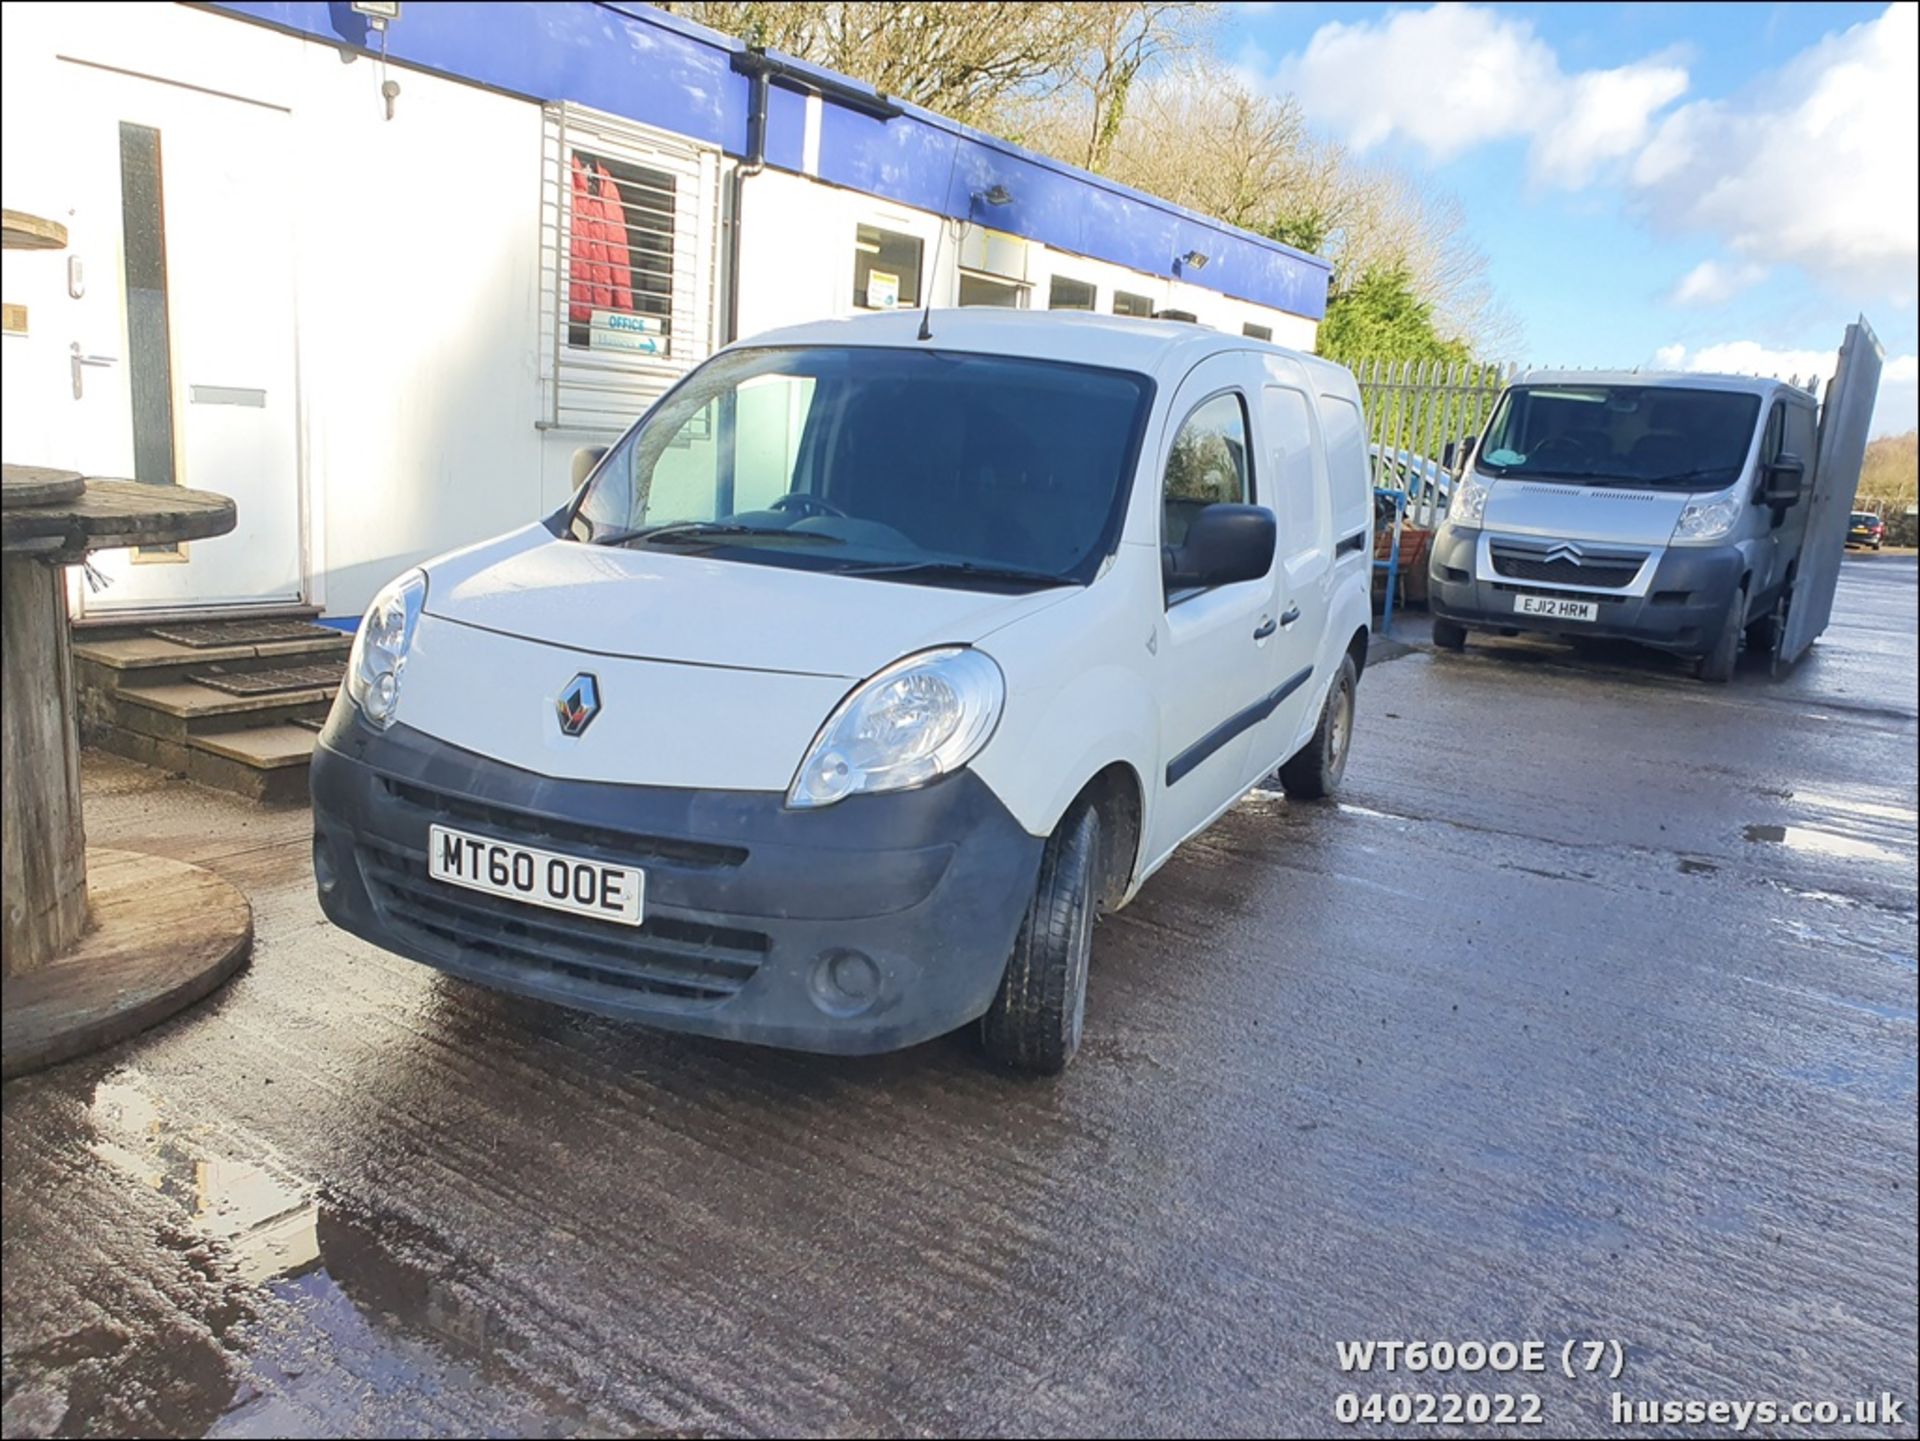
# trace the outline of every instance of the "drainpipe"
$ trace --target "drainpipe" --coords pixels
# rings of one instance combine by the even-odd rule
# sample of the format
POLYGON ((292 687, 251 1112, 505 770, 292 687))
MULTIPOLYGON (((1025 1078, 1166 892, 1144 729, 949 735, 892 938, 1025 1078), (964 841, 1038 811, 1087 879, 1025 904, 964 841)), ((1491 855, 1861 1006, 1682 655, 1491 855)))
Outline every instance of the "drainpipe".
POLYGON ((745 63, 764 60, 755 51, 748 51, 733 57, 733 69, 748 74, 750 81, 746 157, 734 170, 731 199, 731 220, 728 239, 725 308, 724 343, 730 343, 739 336, 738 310, 740 290, 741 233, 746 182, 765 168, 765 138, 771 73, 764 63, 745 63))
POLYGON ((732 218, 728 239, 724 337, 728 344, 739 337, 738 317, 741 237, 746 182, 764 170, 770 84, 776 79, 803 93, 816 94, 845 108, 884 121, 903 114, 901 107, 877 92, 835 80, 798 65, 770 56, 761 48, 750 47, 731 56, 730 67, 736 73, 746 75, 750 81, 746 155, 734 172, 731 200, 732 218))

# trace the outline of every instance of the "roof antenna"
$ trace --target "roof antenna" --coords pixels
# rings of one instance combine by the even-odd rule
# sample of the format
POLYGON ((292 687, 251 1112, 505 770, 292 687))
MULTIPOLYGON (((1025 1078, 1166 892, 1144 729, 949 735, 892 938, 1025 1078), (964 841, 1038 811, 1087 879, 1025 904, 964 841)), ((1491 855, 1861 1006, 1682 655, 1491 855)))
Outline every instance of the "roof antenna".
MULTIPOLYGON (((923 303, 921 324, 917 333, 917 340, 923 342, 931 340, 930 317, 933 277, 937 270, 941 251, 951 218, 943 215, 932 266, 922 281, 922 293, 923 303)), ((956 172, 961 140, 957 133, 954 138, 954 148, 943 200, 950 199, 954 176, 956 172)), ((969 218, 971 214, 971 203, 970 199, 969 218)))

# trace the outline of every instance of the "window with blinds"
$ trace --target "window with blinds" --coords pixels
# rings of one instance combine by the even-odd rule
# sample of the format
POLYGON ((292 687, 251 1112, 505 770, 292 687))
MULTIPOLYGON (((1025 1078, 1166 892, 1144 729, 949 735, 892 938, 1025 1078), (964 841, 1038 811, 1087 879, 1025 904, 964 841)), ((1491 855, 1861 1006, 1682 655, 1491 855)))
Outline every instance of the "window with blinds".
POLYGON ((714 347, 717 325, 719 152, 583 106, 563 104, 545 107, 541 202, 542 352, 545 425, 589 431, 619 431, 714 347))

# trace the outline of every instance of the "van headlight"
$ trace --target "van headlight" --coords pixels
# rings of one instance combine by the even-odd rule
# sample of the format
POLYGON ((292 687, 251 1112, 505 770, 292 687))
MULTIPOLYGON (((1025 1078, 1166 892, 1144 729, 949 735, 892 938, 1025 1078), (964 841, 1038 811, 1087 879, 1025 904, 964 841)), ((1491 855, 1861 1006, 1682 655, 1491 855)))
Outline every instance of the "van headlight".
POLYGON ((967 647, 943 647, 910 656, 877 673, 843 700, 819 732, 790 787, 786 804, 796 808, 826 807, 854 794, 909 789, 964 767, 989 740, 1003 708, 1006 682, 998 665, 983 653, 967 647))
POLYGON ((428 589, 425 572, 415 569, 393 580, 376 595, 356 633, 348 662, 346 681, 348 693, 366 719, 383 730, 394 723, 403 671, 428 589))
POLYGON ((1449 524, 1462 527, 1476 528, 1482 525, 1490 488, 1470 470, 1461 477, 1453 490, 1446 518, 1449 524))
POLYGON ((1689 500, 1678 519, 1671 539, 1674 544, 1707 543, 1722 539, 1730 533, 1740 517, 1743 507, 1738 490, 1700 500, 1689 500))

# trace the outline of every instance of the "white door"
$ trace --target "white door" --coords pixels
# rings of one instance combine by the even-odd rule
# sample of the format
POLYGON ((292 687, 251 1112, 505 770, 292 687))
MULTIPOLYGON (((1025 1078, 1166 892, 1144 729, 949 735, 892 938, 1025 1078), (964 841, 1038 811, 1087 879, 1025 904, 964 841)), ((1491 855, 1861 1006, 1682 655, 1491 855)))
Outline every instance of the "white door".
MULTIPOLYGON (((1259 704, 1269 689, 1261 644, 1277 627, 1274 577, 1167 596, 1153 681, 1159 703, 1164 766, 1154 782, 1160 788, 1149 825, 1148 850, 1155 862, 1242 792, 1251 731, 1264 717, 1259 704)), ((1203 362, 1184 381, 1174 403, 1170 445, 1162 456, 1162 545, 1179 544, 1193 515, 1207 503, 1246 501, 1250 493, 1249 396, 1241 357, 1226 355, 1203 362)))
POLYGON ((1314 673, 1316 658, 1322 652, 1330 604, 1333 550, 1326 464, 1315 441, 1312 398, 1295 385, 1270 383, 1278 364, 1269 361, 1270 380, 1261 390, 1257 415, 1255 499, 1275 512, 1277 533, 1276 598, 1277 629, 1262 642, 1259 664, 1266 678, 1273 711, 1252 731, 1246 779, 1255 782, 1286 760, 1327 677, 1314 673))
POLYGON ((90 475, 215 491, 236 501, 238 528, 226 536, 176 546, 100 553, 93 564, 111 583, 81 594, 87 613, 295 602, 304 598, 295 394, 291 125, 284 110, 71 63, 74 158, 64 335, 73 384, 59 392, 72 410, 73 466, 90 475))

